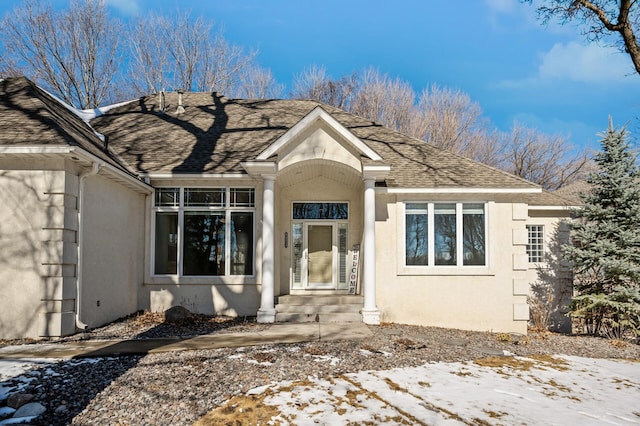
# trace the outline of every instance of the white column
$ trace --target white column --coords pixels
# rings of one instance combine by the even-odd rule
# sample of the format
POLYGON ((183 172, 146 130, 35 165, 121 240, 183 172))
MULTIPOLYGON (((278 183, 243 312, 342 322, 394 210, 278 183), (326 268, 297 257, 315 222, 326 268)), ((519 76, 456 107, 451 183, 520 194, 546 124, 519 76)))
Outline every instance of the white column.
POLYGON ((274 239, 274 176, 264 176, 263 201, 262 228, 262 281, 261 304, 257 314, 257 321, 261 323, 271 323, 275 322, 274 292, 274 273, 275 262, 274 239))
POLYGON ((368 324, 380 324, 380 313, 376 305, 376 254, 375 231, 375 179, 369 178, 365 178, 364 183, 364 219, 363 252, 363 278, 364 306, 362 311, 363 321, 368 324))

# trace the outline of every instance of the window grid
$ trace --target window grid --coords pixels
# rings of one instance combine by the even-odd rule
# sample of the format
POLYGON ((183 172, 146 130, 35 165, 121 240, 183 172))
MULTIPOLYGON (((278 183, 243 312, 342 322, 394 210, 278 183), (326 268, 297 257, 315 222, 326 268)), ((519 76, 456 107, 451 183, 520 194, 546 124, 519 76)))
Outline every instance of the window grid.
POLYGON ((171 188, 156 188, 154 200, 155 240, 153 257, 154 275, 207 276, 220 276, 253 275, 253 268, 255 220, 255 188, 175 188, 171 188), (194 264, 194 258, 198 255, 200 264, 194 264), (175 217, 174 222, 168 222, 169 217, 175 217))
POLYGON ((527 225, 528 237, 528 241, 526 249, 530 263, 539 263, 544 261, 544 225, 527 225))

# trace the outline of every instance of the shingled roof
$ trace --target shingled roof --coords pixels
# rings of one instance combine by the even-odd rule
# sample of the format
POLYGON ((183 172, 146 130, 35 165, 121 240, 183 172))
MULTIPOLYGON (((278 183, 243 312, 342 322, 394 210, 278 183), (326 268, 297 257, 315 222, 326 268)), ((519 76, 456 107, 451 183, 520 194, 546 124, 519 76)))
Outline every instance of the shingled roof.
POLYGON ((392 167, 386 182, 388 187, 405 188, 487 188, 538 189, 537 185, 502 171, 451 153, 341 110, 309 100, 250 100, 228 99, 215 93, 183 93, 184 112, 177 113, 178 93, 166 93, 163 112, 157 95, 148 96, 113 109, 91 121, 91 125, 100 132, 109 135, 110 147, 131 166, 141 173, 245 173, 240 162, 252 160, 315 108, 320 106, 352 133, 382 157, 384 163, 392 167))
POLYGON ((57 146, 67 146, 78 147, 101 160, 130 175, 135 176, 131 169, 111 151, 105 148, 105 144, 92 128, 69 108, 27 79, 23 77, 0 79, 0 146, 28 147, 57 146))

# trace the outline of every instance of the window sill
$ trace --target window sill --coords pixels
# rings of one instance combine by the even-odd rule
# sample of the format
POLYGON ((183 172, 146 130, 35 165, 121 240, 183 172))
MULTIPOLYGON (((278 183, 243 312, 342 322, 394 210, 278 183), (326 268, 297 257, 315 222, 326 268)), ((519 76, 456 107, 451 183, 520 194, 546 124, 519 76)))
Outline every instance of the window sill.
POLYGON ((404 266, 399 268, 398 273, 399 276, 495 276, 495 271, 488 267, 459 267, 455 266, 449 267, 427 267, 429 266, 419 267, 404 266))
POLYGON ((145 281, 145 285, 218 285, 256 285, 257 281, 256 276, 189 276, 167 275, 155 275, 148 277, 145 281))

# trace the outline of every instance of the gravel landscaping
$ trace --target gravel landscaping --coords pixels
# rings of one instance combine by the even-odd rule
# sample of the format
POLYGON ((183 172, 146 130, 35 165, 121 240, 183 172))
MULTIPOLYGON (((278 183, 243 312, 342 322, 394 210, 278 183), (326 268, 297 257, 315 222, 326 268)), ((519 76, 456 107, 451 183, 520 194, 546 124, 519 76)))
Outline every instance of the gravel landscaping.
MULTIPOLYGON (((562 354, 586 357, 640 359, 640 344, 583 336, 574 336, 545 333, 531 333, 527 336, 476 332, 393 324, 370 327, 374 337, 363 340, 343 341, 324 341, 296 344, 190 351, 86 360, 63 361, 29 372, 31 378, 21 392, 35 395, 35 400, 45 407, 47 411, 31 423, 41 425, 189 425, 224 402, 253 388, 280 381, 302 381, 309 377, 323 377, 368 370, 383 370, 399 367, 419 366, 427 363, 465 361, 509 353, 524 356, 562 354)), ((131 317, 96 330, 56 341, 71 341, 81 339, 131 338, 178 336, 184 337, 212 333, 256 331, 268 326, 251 319, 212 318, 199 316, 179 324, 163 324, 161 315, 145 314, 131 317)), ((11 379, 2 385, 11 385, 11 379)))

